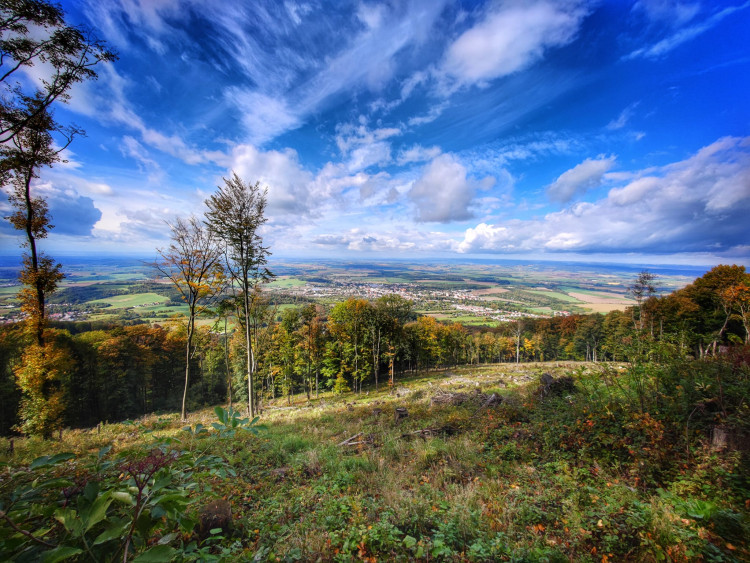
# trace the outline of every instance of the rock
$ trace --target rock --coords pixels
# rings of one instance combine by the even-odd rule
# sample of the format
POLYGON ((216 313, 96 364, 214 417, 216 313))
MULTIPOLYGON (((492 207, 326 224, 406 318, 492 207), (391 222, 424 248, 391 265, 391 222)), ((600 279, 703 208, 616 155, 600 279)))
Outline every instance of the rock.
POLYGON ((221 499, 212 502, 206 505, 199 511, 198 535, 201 540, 204 540, 211 535, 210 531, 213 529, 221 529, 221 533, 225 534, 230 531, 232 522, 231 511, 231 504, 226 500, 221 499))

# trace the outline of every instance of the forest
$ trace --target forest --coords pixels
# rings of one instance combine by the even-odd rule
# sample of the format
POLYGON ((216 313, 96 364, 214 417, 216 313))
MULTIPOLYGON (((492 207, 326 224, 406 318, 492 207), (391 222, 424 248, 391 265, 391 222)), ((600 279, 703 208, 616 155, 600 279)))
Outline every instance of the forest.
MULTIPOLYGON (((407 374, 448 367, 503 362, 546 362, 570 360, 600 362, 656 361, 668 350, 697 359, 722 353, 730 346, 748 342, 750 277, 742 266, 717 266, 685 288, 664 296, 656 296, 653 276, 646 272, 635 279, 632 290, 638 297, 638 305, 625 311, 522 320, 483 330, 454 323, 442 323, 429 316, 415 316, 410 302, 394 294, 371 301, 350 298, 326 310, 319 305, 285 308, 281 313, 259 292, 253 293, 253 341, 256 345, 256 401, 261 406, 270 400, 303 392, 307 400, 328 389, 340 394, 361 392, 365 387, 394 386, 407 374)), ((161 325, 112 326, 91 331, 85 322, 48 329, 65 367, 59 378, 65 407, 55 430, 64 427, 92 427, 100 422, 125 420, 153 412, 168 412, 179 408, 184 385, 186 326, 178 317, 161 325)), ((188 394, 189 409, 218 404, 247 404, 246 347, 242 318, 225 302, 218 320, 197 327, 188 394)), ((21 324, 0 326, 0 373, 2 433, 7 435, 20 423, 17 415, 21 395, 13 376, 29 340, 21 324)))

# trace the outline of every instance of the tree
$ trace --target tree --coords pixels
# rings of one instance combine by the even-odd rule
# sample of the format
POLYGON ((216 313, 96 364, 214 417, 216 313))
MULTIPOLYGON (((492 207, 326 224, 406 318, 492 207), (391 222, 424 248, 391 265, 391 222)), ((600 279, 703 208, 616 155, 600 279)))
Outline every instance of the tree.
POLYGON ((0 144, 6 143, 31 126, 56 100, 65 101, 69 98, 69 90, 75 83, 98 78, 94 66, 102 62, 116 61, 117 55, 86 29, 69 25, 65 22, 64 13, 60 6, 43 0, 0 0, 0 80, 5 91, 0 98, 0 144), (50 71, 36 88, 24 90, 17 76, 40 62, 50 71))
POLYGON ((193 216, 187 220, 177 219, 171 227, 171 245, 166 249, 158 251, 162 259, 154 264, 155 268, 171 281, 188 306, 185 378, 181 410, 181 419, 186 421, 186 401, 190 375, 190 364, 195 351, 193 344, 196 318, 208 308, 225 287, 225 279, 221 261, 221 252, 214 232, 205 227, 201 221, 193 216))
POLYGON ((0 148, 0 170, 3 180, 11 189, 9 200, 15 211, 8 219, 16 229, 24 232, 25 238, 23 245, 29 251, 24 256, 20 279, 24 286, 19 295, 23 309, 27 316, 29 331, 39 346, 44 346, 45 309, 46 297, 56 289, 58 283, 63 277, 61 266, 38 250, 38 240, 45 238, 53 227, 50 222, 47 203, 43 198, 32 194, 32 181, 39 177, 40 168, 50 167, 60 159, 60 149, 54 149, 52 132, 60 129, 48 111, 42 111, 18 134, 0 148))
POLYGON ((231 298, 227 298, 220 301, 215 311, 218 317, 215 326, 216 327, 221 319, 223 322, 223 344, 224 360, 227 382, 227 392, 228 408, 232 408, 233 391, 232 390, 232 377, 229 356, 229 339, 227 330, 229 318, 237 308, 235 300, 231 298))
POLYGON ((242 316, 244 320, 248 387, 248 414, 253 417, 257 411, 254 389, 254 376, 256 369, 256 352, 252 340, 252 294, 260 284, 269 280, 273 275, 267 268, 267 259, 270 254, 268 247, 263 247, 262 238, 258 231, 267 220, 264 214, 267 202, 267 189, 261 188, 259 183, 251 184, 244 181, 234 172, 229 180, 224 179, 224 185, 218 188, 218 191, 205 201, 209 210, 206 215, 208 228, 223 242, 227 269, 232 279, 239 287, 241 295, 242 316))
POLYGON ((655 295, 657 291, 655 283, 656 276, 646 270, 642 270, 638 275, 628 290, 636 302, 636 308, 632 309, 633 315, 633 320, 635 328, 639 330, 643 330, 643 305, 647 300, 655 295), (636 310, 638 314, 638 319, 634 318, 636 310))
POLYGON ((55 349, 55 343, 47 344, 45 340, 46 316, 45 305, 47 296, 54 291, 62 277, 61 266, 37 250, 37 241, 46 237, 51 226, 46 200, 31 193, 32 182, 42 169, 60 161, 60 153, 81 131, 74 126, 62 127, 53 118, 49 106, 56 100, 66 101, 71 86, 78 82, 96 78, 95 66, 101 62, 115 60, 116 56, 101 42, 84 30, 66 25, 62 9, 43 0, 0 0, 0 81, 4 90, 0 98, 0 176, 3 186, 10 187, 10 203, 16 210, 9 219, 15 228, 24 231, 28 253, 24 256, 20 279, 24 287, 19 294, 23 309, 27 316, 26 328, 34 343, 25 350, 23 364, 16 372, 17 382, 25 394, 21 404, 21 428, 25 431, 50 436, 53 429, 59 425, 64 407, 61 380, 70 364, 63 351, 55 349), (17 77, 37 63, 43 63, 49 72, 41 80, 42 87, 23 88, 17 77), (55 147, 52 135, 60 136, 64 140, 55 147))
POLYGON ((742 283, 730 286, 722 291, 721 299, 726 305, 729 310, 737 313, 741 319, 745 332, 745 343, 750 345, 750 278, 747 283, 742 283))
POLYGON ((377 318, 381 324, 378 329, 377 335, 377 348, 375 345, 376 339, 373 338, 374 355, 376 386, 379 372, 380 343, 381 335, 384 340, 385 355, 388 359, 389 367, 389 384, 393 389, 394 383, 394 369, 396 357, 399 349, 403 346, 404 338, 404 327, 412 314, 413 302, 396 294, 384 295, 375 301, 374 306, 377 318))
POLYGON ((368 327, 368 321, 372 314, 373 307, 368 300, 351 298, 335 305, 329 314, 329 329, 334 338, 341 342, 342 363, 349 367, 353 382, 354 390, 361 393, 362 382, 368 370, 367 357, 363 352, 369 332, 368 327))

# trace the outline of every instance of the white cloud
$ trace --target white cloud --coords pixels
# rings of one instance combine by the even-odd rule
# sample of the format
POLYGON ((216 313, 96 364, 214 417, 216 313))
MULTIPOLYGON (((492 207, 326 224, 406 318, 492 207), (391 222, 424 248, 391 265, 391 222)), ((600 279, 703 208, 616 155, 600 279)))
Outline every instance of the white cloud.
POLYGON ((439 71, 454 81, 456 86, 467 84, 483 84, 489 81, 518 71, 541 59, 547 49, 565 45, 573 40, 587 11, 579 1, 555 2, 541 0, 532 2, 506 2, 491 10, 484 19, 458 37, 449 47, 439 71))
POLYGON ((284 99, 236 87, 230 87, 225 92, 225 96, 237 107, 247 135, 247 142, 257 145, 261 145, 282 133, 295 129, 302 124, 301 118, 289 107, 284 99))
POLYGON ((310 242, 321 247, 332 248, 357 252, 385 252, 391 254, 395 252, 443 252, 451 250, 453 243, 445 233, 419 231, 404 225, 395 225, 388 231, 366 228, 354 228, 335 233, 325 233, 312 236, 310 242))
POLYGON ((665 23, 673 27, 679 27, 691 20, 700 12, 700 2, 682 2, 678 0, 639 0, 633 6, 633 12, 643 12, 651 22, 660 23, 665 23))
POLYGON ((665 166, 634 173, 625 185, 612 188, 606 197, 594 202, 580 202, 539 219, 509 221, 493 225, 485 222, 467 230, 455 248, 460 252, 523 252, 546 251, 613 252, 734 252, 750 238, 750 227, 747 222, 750 209, 750 138, 727 137, 705 147, 688 159, 665 166))
POLYGON ((288 215, 297 217, 311 213, 318 203, 310 189, 314 176, 300 165, 297 152, 291 149, 263 151, 251 145, 238 145, 233 149, 231 157, 232 163, 230 168, 246 181, 252 183, 258 181, 263 185, 268 187, 268 213, 272 220, 281 220, 288 215))
POLYGON ((750 2, 746 2, 738 6, 731 6, 723 9, 717 12, 705 20, 688 27, 681 28, 671 35, 648 47, 638 48, 623 58, 626 60, 637 58, 644 58, 655 59, 663 56, 683 44, 704 33, 714 27, 724 19, 738 11, 743 10, 750 7, 750 2))
POLYGON ((403 148, 399 153, 396 160, 399 165, 404 165, 410 163, 414 163, 425 162, 433 159, 440 155, 442 151, 439 146, 426 147, 416 144, 408 148, 403 148))
POLYGON ((408 196, 416 207, 416 220, 420 222, 439 222, 444 223, 469 219, 474 215, 469 208, 474 198, 478 184, 467 176, 467 169, 453 155, 444 154, 437 157, 426 166, 422 175, 413 185, 408 196))
POLYGON ((635 109, 639 104, 639 102, 635 102, 627 107, 620 113, 618 117, 612 120, 607 124, 606 128, 610 130, 618 130, 624 128, 633 116, 635 109))
POLYGON ((367 118, 361 115, 357 123, 343 123, 336 126, 336 143, 342 155, 346 155, 355 148, 369 145, 375 143, 381 142, 389 138, 400 135, 403 131, 399 128, 393 127, 385 127, 370 129, 367 124, 367 118))
POLYGON ((547 188, 547 195, 551 200, 566 203, 590 189, 600 185, 604 176, 615 164, 615 156, 606 157, 600 156, 596 159, 587 159, 573 168, 563 173, 551 184, 547 188))
POLYGON ((389 163, 391 159, 391 148, 389 143, 383 142, 378 142, 358 147, 352 150, 347 167, 350 172, 360 171, 375 165, 383 165, 389 163))

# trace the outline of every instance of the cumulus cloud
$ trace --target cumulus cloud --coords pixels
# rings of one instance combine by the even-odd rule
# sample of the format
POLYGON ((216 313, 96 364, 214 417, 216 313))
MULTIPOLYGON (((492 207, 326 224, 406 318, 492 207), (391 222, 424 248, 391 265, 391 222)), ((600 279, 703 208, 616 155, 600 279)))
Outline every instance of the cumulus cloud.
POLYGON ((547 195, 551 200, 563 203, 567 203, 575 197, 587 191, 600 185, 604 176, 615 164, 615 156, 606 157, 600 156, 596 159, 587 159, 559 176, 554 182, 547 187, 547 195))
POLYGON ((329 233, 313 236, 311 242, 322 247, 361 252, 402 252, 417 251, 428 252, 432 251, 437 252, 450 251, 452 243, 446 233, 436 232, 424 232, 401 225, 388 231, 364 228, 353 228, 337 233, 329 233))
POLYGON ((465 84, 482 84, 499 77, 511 74, 524 68, 543 57, 546 50, 565 45, 573 40, 587 12, 582 3, 573 1, 555 2, 544 0, 529 2, 508 2, 491 9, 482 20, 459 36, 449 47, 439 71, 454 81, 457 86, 465 84))
POLYGON ((563 210, 533 220, 513 220, 494 225, 485 222, 467 230, 455 248, 460 252, 528 252, 532 251, 623 252, 733 252, 750 238, 750 227, 747 222, 750 210, 750 138, 726 137, 706 146, 688 159, 658 168, 634 173, 622 186, 613 187, 604 198, 594 202, 579 202, 563 210))
POLYGON ((314 176, 300 165, 297 153, 293 149, 263 151, 254 146, 245 144, 236 146, 231 155, 232 162, 231 167, 240 177, 250 182, 258 181, 268 187, 268 214, 274 219, 280 219, 286 215, 300 216, 311 213, 317 203, 310 189, 314 176))
POLYGON ((475 196, 477 189, 488 189, 494 181, 485 179, 478 181, 472 179, 467 176, 467 169, 452 154, 443 154, 432 160, 426 167, 422 175, 413 185, 407 195, 416 207, 416 220, 420 222, 439 222, 444 223, 465 220, 474 216, 469 208, 475 196))
MULTIPOLYGON (((92 198, 79 194, 75 189, 60 189, 48 183, 39 183, 34 186, 34 191, 39 197, 43 197, 47 201, 49 215, 53 228, 51 232, 56 235, 83 236, 88 236, 92 234, 92 229, 102 216, 102 212, 95 206, 92 198)), ((3 220, 0 224, 2 229, 7 233, 21 234, 21 231, 16 231, 9 222, 3 220)), ((4 203, 1 209, 4 215, 11 212, 10 204, 4 203)))

